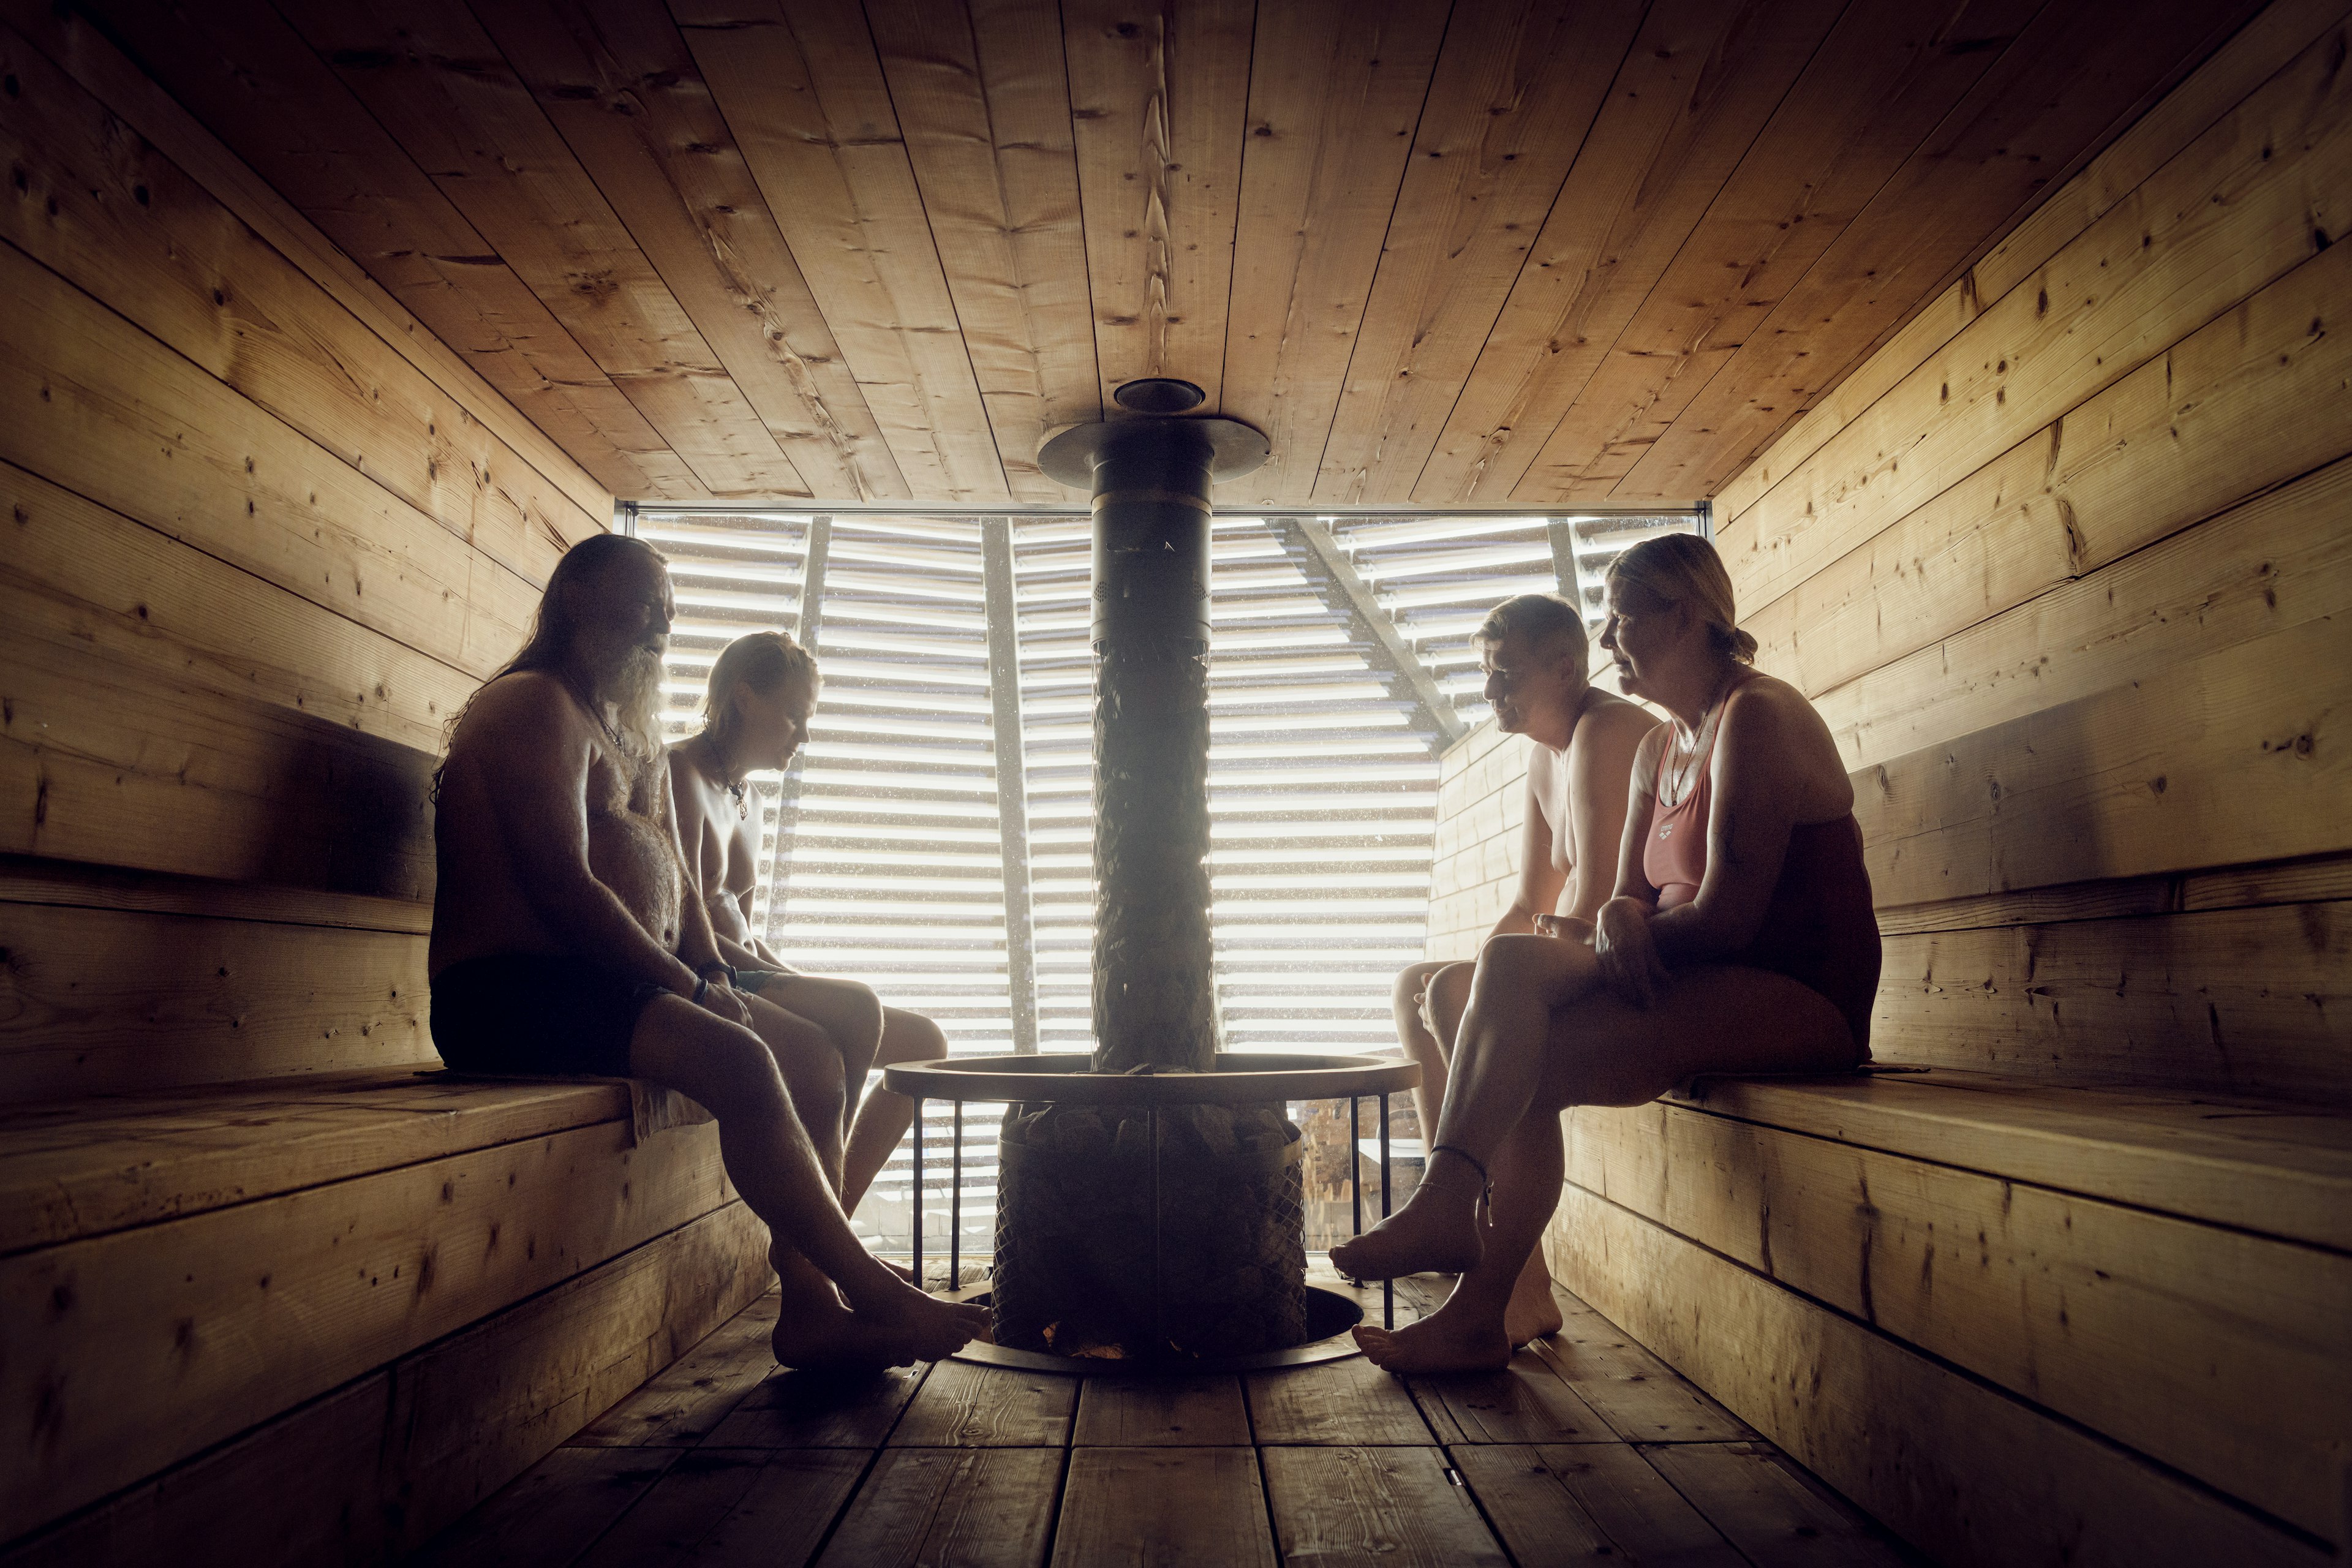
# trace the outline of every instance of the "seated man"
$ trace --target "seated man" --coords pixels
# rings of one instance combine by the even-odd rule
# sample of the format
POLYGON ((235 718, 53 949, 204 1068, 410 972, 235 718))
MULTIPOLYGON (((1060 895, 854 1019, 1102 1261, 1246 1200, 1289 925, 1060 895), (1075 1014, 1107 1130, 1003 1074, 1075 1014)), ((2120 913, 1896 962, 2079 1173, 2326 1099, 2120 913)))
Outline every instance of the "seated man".
POLYGON ((557 564, 525 647, 457 713, 435 784, 438 880, 428 961, 434 1038, 446 1061, 461 1071, 635 1076, 679 1089, 715 1113, 727 1172, 747 1204, 770 1226, 786 1303, 773 1338, 778 1360, 793 1366, 893 1364, 948 1355, 985 1326, 985 1312, 930 1299, 865 1251, 835 1199, 842 1063, 820 1031, 729 986, 700 900, 688 897, 657 725, 661 662, 672 614, 666 568, 650 546, 617 534, 583 540, 557 564))
MULTIPOLYGON (((1612 889, 1635 752, 1656 721, 1647 711, 1590 684, 1585 626, 1576 606, 1556 595, 1530 594, 1509 598, 1488 614, 1473 637, 1487 677, 1484 692, 1501 731, 1530 738, 1521 871, 1517 897, 1489 935, 1528 934, 1590 942, 1593 919, 1612 889)), ((1395 1021, 1406 1052, 1424 1071, 1414 1099, 1425 1141, 1434 1142, 1455 1029, 1467 1004, 1474 964, 1432 961, 1412 964, 1400 973, 1394 992, 1395 1021)), ((1506 1331, 1514 1346, 1557 1331, 1562 1322, 1540 1247, 1531 1253, 1514 1288, 1506 1331)))
POLYGON ((870 1068, 946 1057, 946 1037, 929 1017, 882 1005, 870 988, 854 981, 805 974, 791 970, 749 927, 761 829, 751 815, 744 780, 751 770, 782 770, 803 740, 817 697, 818 673, 813 655, 782 633, 764 632, 740 637, 720 653, 709 679, 703 731, 670 750, 671 784, 689 874, 698 879, 720 958, 733 967, 736 986, 824 1029, 842 1057, 849 1092, 843 1108, 856 1115, 848 1134, 841 1192, 843 1208, 852 1213, 911 1123, 914 1107, 908 1097, 878 1089, 856 1104, 870 1068))

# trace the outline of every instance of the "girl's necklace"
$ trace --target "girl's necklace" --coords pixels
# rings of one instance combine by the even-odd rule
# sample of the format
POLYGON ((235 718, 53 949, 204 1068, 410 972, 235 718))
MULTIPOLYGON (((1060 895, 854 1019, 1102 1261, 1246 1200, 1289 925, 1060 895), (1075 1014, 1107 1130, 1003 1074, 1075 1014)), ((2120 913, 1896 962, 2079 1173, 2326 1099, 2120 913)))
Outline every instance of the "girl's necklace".
MULTIPOLYGON (((1686 755, 1683 756, 1663 781, 1662 802, 1669 809, 1676 808, 1686 800, 1695 787, 1696 764, 1711 739, 1721 711, 1721 703, 1730 679, 1727 676, 1711 699, 1699 728, 1694 734, 1686 755)), ((1681 749, 1677 740, 1674 751, 1678 752, 1681 749)))

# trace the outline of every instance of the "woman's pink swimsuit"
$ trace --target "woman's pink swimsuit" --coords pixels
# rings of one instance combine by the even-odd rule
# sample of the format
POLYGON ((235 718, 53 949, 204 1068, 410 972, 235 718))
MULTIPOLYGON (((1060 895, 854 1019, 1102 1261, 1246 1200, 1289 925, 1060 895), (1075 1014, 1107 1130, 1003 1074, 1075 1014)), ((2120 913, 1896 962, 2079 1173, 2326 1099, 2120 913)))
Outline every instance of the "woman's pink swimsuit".
MULTIPOLYGON (((1827 998, 1845 1017, 1855 1041, 1857 1061, 1867 1060, 1869 1026, 1883 956, 1858 824, 1851 812, 1837 820, 1795 826, 1761 928, 1748 947, 1717 961, 1767 970, 1795 979, 1827 998)), ((1706 872, 1711 802, 1710 771, 1713 738, 1695 764, 1696 782, 1690 794, 1675 807, 1655 802, 1643 850, 1643 873, 1657 893, 1661 911, 1695 900, 1706 872)), ((1756 677, 1752 670, 1738 678, 1739 684, 1756 677)))

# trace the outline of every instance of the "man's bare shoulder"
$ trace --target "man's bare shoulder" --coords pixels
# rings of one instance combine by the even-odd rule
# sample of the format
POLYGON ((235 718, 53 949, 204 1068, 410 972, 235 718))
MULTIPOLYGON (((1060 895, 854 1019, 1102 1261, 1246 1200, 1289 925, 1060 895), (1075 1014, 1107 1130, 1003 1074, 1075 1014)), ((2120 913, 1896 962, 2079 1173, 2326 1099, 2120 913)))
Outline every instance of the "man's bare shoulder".
POLYGON ((472 700, 452 743, 454 750, 476 747, 557 742, 586 735, 587 719, 564 684, 553 675, 536 670, 509 672, 484 686, 472 700))
POLYGON ((1637 703, 1607 692, 1597 693, 1600 700, 1588 716, 1588 722, 1594 726, 1597 738, 1622 743, 1638 742, 1658 729, 1663 721, 1652 710, 1637 703))

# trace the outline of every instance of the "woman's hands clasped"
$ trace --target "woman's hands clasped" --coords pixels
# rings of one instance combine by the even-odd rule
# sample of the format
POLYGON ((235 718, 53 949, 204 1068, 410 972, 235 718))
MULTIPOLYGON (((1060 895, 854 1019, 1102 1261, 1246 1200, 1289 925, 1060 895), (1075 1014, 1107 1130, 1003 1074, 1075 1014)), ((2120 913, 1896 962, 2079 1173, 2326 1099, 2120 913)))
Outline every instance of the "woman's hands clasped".
POLYGON ((1637 899, 1616 898, 1602 906, 1596 921, 1594 945, 1604 984, 1622 1000, 1646 1009, 1672 977, 1659 953, 1650 926, 1652 909, 1637 899))

